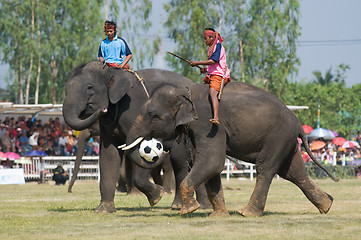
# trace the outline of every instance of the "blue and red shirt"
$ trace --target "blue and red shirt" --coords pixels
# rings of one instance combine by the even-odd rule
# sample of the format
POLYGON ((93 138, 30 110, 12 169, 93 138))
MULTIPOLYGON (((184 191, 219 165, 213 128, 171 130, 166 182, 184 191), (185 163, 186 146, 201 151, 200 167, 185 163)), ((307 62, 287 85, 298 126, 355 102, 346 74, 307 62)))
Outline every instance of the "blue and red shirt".
POLYGON ((99 48, 98 54, 98 58, 103 57, 106 63, 116 63, 120 64, 124 61, 125 57, 131 54, 132 54, 125 40, 116 36, 115 36, 113 40, 114 41, 109 41, 108 37, 101 42, 99 48))

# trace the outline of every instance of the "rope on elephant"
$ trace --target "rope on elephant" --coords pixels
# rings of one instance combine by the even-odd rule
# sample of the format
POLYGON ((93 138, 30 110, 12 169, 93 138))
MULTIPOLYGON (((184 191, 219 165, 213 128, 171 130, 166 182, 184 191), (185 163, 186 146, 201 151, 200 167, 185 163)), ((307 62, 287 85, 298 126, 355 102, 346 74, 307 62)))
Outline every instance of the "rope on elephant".
POLYGON ((149 94, 144 84, 143 79, 144 78, 140 78, 138 74, 134 71, 130 69, 125 69, 125 71, 131 72, 138 80, 142 85, 145 92, 148 98, 150 98, 149 94))

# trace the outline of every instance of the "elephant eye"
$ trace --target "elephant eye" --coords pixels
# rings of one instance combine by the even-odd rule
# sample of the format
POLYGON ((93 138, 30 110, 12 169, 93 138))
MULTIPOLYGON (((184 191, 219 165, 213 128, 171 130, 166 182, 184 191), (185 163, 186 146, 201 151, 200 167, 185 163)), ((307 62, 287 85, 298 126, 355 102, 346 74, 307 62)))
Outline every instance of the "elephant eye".
POLYGON ((149 112, 149 117, 153 119, 160 119, 160 117, 157 113, 153 112, 149 112))
POLYGON ((94 89, 92 85, 88 85, 87 88, 87 92, 90 94, 94 93, 94 89))

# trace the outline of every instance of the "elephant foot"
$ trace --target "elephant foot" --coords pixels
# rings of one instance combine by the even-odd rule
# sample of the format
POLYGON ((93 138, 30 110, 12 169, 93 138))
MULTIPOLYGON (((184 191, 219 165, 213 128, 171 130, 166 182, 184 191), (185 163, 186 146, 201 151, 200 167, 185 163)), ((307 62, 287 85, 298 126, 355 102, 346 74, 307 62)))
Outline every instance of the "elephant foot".
POLYGON ((182 203, 180 199, 174 199, 173 204, 172 202, 171 209, 174 210, 180 210, 182 206, 182 203))
POLYGON ((332 205, 333 201, 333 197, 327 194, 327 197, 329 198, 324 198, 320 204, 320 206, 318 208, 320 213, 323 214, 327 214, 330 209, 332 205))
POLYGON ((164 190, 162 186, 157 185, 155 189, 155 190, 152 191, 152 193, 148 199, 149 202, 152 207, 158 203, 164 194, 164 190))
POLYGON ((200 204, 193 198, 189 200, 188 203, 182 206, 180 211, 180 215, 183 215, 194 212, 195 211, 200 207, 200 204))
POLYGON ((111 213, 116 212, 116 210, 113 202, 101 202, 97 208, 95 209, 95 213, 111 213))
POLYGON ((228 217, 231 215, 227 212, 229 211, 218 210, 220 211, 214 211, 208 216, 211 217, 228 217))
POLYGON ((242 216, 248 217, 252 217, 261 216, 263 212, 263 211, 257 209, 249 206, 248 204, 247 206, 238 211, 242 216))

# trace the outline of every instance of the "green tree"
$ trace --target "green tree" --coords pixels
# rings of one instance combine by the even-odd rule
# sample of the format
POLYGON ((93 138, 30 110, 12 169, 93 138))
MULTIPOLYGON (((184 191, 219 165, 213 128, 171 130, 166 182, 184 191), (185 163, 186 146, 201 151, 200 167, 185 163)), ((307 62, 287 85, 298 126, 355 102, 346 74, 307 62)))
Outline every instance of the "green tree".
POLYGON ((247 15, 248 21, 245 22, 243 39, 245 66, 245 70, 246 80, 251 83, 257 83, 264 84, 265 91, 269 91, 281 97, 287 83, 287 78, 292 74, 296 72, 299 61, 296 55, 296 47, 298 39, 300 35, 300 28, 298 23, 299 19, 299 0, 288 1, 280 0, 252 0, 250 4, 247 15))
POLYGON ((133 52, 132 66, 142 67, 146 61, 151 62, 159 48, 160 38, 156 37, 153 42, 147 41, 144 34, 151 26, 150 14, 152 9, 151 0, 123 0, 119 2, 122 8, 120 21, 116 21, 120 11, 117 0, 70 0, 66 1, 36 0, 1 0, 0 5, 0 48, 2 53, 2 62, 10 64, 10 75, 13 80, 11 101, 18 103, 61 102, 65 93, 64 88, 72 70, 76 66, 82 63, 97 59, 97 54, 100 41, 104 38, 103 27, 105 17, 118 22, 118 35, 128 32, 134 47, 133 52))
POLYGON ((321 71, 313 71, 314 78, 313 82, 316 83, 318 83, 325 86, 329 85, 332 82, 340 82, 344 83, 345 81, 346 75, 345 77, 346 71, 350 69, 350 66, 345 64, 341 64, 337 66, 336 71, 335 73, 332 73, 332 67, 331 67, 326 71, 324 76, 323 77, 321 71))
MULTIPOLYGON (((236 0, 213 1, 208 0, 192 1, 173 0, 164 6, 168 14, 168 19, 165 25, 168 30, 170 38, 177 44, 176 53, 188 59, 205 59, 206 48, 202 40, 202 32, 205 27, 212 26, 221 33, 225 40, 224 44, 227 52, 227 61, 232 73, 232 79, 239 81, 246 81, 262 87, 280 96, 286 85, 288 77, 297 71, 298 59, 296 55, 296 48, 297 40, 300 34, 300 28, 298 24, 299 14, 299 0, 286 1, 282 0, 271 1, 267 0, 235 1, 236 0)), ((167 60, 173 69, 193 79, 199 79, 198 73, 195 69, 191 69, 187 63, 180 63, 178 59, 168 56, 167 60)))
POLYGON ((314 83, 318 83, 325 86, 329 85, 333 80, 334 76, 331 72, 332 70, 332 68, 331 68, 327 70, 324 76, 321 75, 323 74, 319 71, 313 71, 312 74, 314 75, 315 79, 313 81, 314 83))
POLYGON ((303 124, 306 124, 315 127, 317 126, 317 117, 318 103, 320 103, 321 114, 320 119, 320 125, 322 128, 331 129, 337 132, 340 136, 349 138, 359 130, 361 129, 361 98, 359 97, 361 94, 361 84, 357 84, 348 89, 345 84, 346 74, 346 70, 350 68, 344 64, 340 64, 335 73, 330 71, 324 76, 335 76, 328 81, 324 81, 323 76, 321 81, 306 83, 290 83, 281 98, 287 105, 305 105, 309 107, 309 110, 296 111, 296 114, 303 124))
MULTIPOLYGON (((168 14, 168 17, 165 26, 168 30, 169 37, 175 42, 177 46, 175 52, 177 54, 187 59, 192 60, 206 59, 206 46, 203 41, 203 29, 206 27, 213 27, 218 30, 220 19, 220 14, 219 7, 220 1, 198 0, 184 1, 186 0, 172 0, 167 4, 165 5, 165 9, 168 14)), ((168 55, 166 59, 172 69, 190 78, 196 82, 200 82, 199 72, 197 68, 193 68, 187 63, 168 55)))
POLYGON ((61 100, 64 94, 63 88, 72 69, 81 62, 94 59, 94 52, 97 52, 98 43, 93 39, 99 39, 102 22, 100 13, 102 1, 69 0, 64 2, 31 0, 16 1, 5 0, 1 1, 0 24, 1 49, 4 54, 2 62, 9 63, 14 81, 13 87, 14 93, 14 101, 24 103, 24 90, 26 94, 26 103, 30 102, 30 95, 34 97, 34 93, 42 93, 39 97, 35 96, 36 101, 57 103, 61 100))
POLYGON ((121 30, 121 33, 127 36, 127 41, 131 47, 133 55, 132 59, 130 64, 132 68, 144 68, 145 65, 152 65, 154 60, 155 55, 160 51, 161 39, 158 33, 148 33, 152 25, 151 13, 152 13, 152 0, 122 0, 121 5, 123 8, 123 12, 120 19, 118 24, 121 30))

